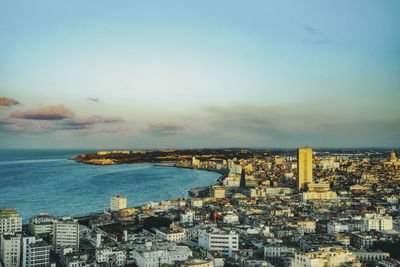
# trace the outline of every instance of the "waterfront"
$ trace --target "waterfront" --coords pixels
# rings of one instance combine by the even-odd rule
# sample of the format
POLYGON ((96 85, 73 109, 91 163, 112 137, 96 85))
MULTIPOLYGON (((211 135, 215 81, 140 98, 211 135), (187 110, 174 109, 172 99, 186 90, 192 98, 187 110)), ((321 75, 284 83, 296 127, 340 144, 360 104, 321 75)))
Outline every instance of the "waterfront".
POLYGON ((0 209, 15 208, 22 215, 25 223, 32 216, 36 215, 41 211, 46 211, 55 216, 73 216, 102 211, 109 208, 109 198, 116 193, 120 194, 128 199, 128 206, 142 205, 151 201, 159 201, 188 195, 188 190, 195 187, 201 187, 215 184, 220 175, 219 173, 189 169, 160 167, 153 164, 129 164, 101 166, 82 164, 76 163, 68 159, 87 151, 57 150, 0 150, 0 186, 2 190, 0 200, 0 209))

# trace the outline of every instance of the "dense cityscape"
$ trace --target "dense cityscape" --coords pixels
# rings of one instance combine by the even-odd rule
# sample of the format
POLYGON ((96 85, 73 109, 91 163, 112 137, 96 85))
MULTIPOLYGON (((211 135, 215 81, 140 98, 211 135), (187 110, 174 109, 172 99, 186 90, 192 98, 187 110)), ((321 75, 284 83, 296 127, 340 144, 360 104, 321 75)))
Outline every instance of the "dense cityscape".
MULTIPOLYGON (((126 198, 117 193, 111 197, 109 210, 84 216, 58 218, 43 212, 29 219, 29 223, 25 225, 17 210, 11 209, 0 210, 0 250, 1 264, 6 267, 32 266, 136 266, 140 267, 173 266, 219 267, 226 266, 254 267, 259 266, 293 267, 308 266, 400 266, 400 162, 394 151, 369 150, 359 151, 314 151, 309 146, 295 151, 260 153, 242 150, 233 158, 209 158, 196 154, 165 166, 214 171, 221 173, 219 180, 213 186, 191 189, 187 197, 148 203, 142 206, 128 207, 126 198)), ((134 153, 122 151, 102 151, 100 155, 112 154, 116 157, 134 153)))

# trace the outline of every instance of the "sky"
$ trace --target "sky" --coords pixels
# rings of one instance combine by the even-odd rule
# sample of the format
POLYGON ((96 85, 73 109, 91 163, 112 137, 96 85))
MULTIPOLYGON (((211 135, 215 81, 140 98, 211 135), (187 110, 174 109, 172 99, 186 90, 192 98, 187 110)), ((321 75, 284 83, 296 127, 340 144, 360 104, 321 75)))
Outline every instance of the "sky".
POLYGON ((225 147, 292 148, 308 145, 312 147, 400 147, 400 22, 398 18, 399 0, 274 1, 173 1, 107 1, 97 0, 43 1, 12 1, 0 0, 0 148, 86 148, 91 149, 114 148, 184 148, 225 147))

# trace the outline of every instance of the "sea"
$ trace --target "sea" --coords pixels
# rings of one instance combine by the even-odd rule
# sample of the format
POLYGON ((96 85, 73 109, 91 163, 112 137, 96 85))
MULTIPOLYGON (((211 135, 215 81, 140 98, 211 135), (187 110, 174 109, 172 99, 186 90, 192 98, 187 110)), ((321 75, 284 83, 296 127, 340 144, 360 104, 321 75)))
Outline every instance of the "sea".
POLYGON ((67 216, 77 216, 100 212, 109 209, 110 197, 116 193, 126 198, 128 207, 143 205, 147 203, 187 196, 191 188, 208 186, 216 183, 221 174, 215 172, 160 166, 156 164, 131 164, 109 165, 102 166, 77 163, 68 159, 73 158, 82 153, 89 153, 94 151, 60 150, 0 150, 0 209, 16 209, 21 215, 25 224, 30 218, 44 211, 51 215, 58 217, 67 216))

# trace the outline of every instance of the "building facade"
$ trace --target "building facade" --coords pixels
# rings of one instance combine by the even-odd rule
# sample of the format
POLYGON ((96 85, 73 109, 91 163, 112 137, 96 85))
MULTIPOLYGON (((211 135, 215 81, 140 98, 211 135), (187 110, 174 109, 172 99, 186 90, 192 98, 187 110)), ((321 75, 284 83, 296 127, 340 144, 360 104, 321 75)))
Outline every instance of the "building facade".
POLYGON ((7 209, 3 210, 0 210, 0 234, 5 234, 10 233, 10 234, 23 231, 22 230, 22 217, 17 213, 15 209, 7 209))
POLYGON ((214 228, 209 228, 207 229, 198 229, 198 245, 208 250, 220 251, 222 255, 227 255, 232 256, 232 252, 239 250, 239 235, 234 232, 235 231, 227 232, 214 228))
POLYGON ((5 267, 20 267, 21 244, 21 234, 17 233, 13 233, 15 234, 1 234, 0 245, 0 256, 2 260, 5 267))
POLYGON ((299 190, 300 190, 304 189, 306 184, 308 183, 312 183, 313 179, 312 178, 312 170, 313 166, 312 159, 312 150, 309 146, 304 148, 298 148, 297 153, 297 185, 299 190))
POLYGON ((64 217, 63 219, 55 222, 54 224, 52 241, 54 249, 59 252, 64 248, 72 248, 72 252, 78 252, 79 246, 79 225, 78 220, 73 220, 69 217, 64 217))
POLYGON ((21 267, 45 267, 50 266, 50 253, 51 245, 47 243, 41 239, 37 239, 36 237, 22 237, 22 258, 21 267))
POLYGON ((115 195, 111 197, 110 202, 110 210, 113 211, 119 211, 119 210, 127 208, 127 199, 122 197, 122 196, 115 194, 115 195))

